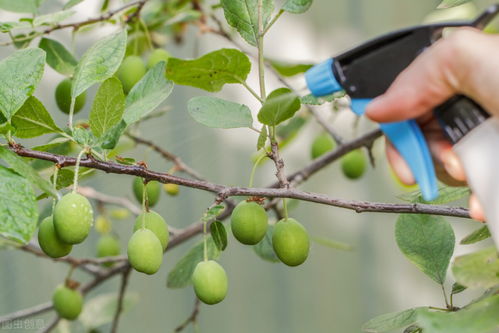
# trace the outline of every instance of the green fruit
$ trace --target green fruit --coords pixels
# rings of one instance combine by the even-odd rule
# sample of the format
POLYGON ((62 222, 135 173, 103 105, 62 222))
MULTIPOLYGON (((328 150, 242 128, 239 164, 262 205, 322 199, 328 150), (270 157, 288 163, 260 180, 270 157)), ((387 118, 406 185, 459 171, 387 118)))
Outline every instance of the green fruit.
POLYGON ((143 77, 146 72, 146 68, 142 60, 139 56, 127 56, 123 61, 117 72, 117 75, 123 86, 124 93, 128 93, 139 80, 143 77))
POLYGON ((102 257, 115 256, 119 255, 121 251, 120 249, 120 245, 119 241, 115 236, 109 235, 104 235, 98 240, 97 247, 97 257, 102 257))
POLYGON ((92 207, 88 199, 81 195, 76 193, 68 193, 61 198, 57 203, 54 210, 54 226, 58 236, 64 242, 70 244, 77 244, 82 242, 87 237, 93 222, 93 212, 92 207))
POLYGON ((95 228, 97 231, 98 232, 102 234, 106 234, 110 232, 112 228, 112 224, 110 220, 104 216, 102 215, 100 215, 96 217, 95 222, 95 228))
POLYGON ((128 243, 128 250, 127 248, 128 259, 131 265, 135 270, 151 275, 157 272, 161 266, 163 254, 163 249, 160 241, 151 230, 143 228, 145 229, 140 229, 134 232, 128 243))
POLYGON ((159 240, 161 244, 164 251, 167 247, 169 239, 169 235, 168 226, 164 219, 157 213, 153 211, 149 211, 141 214, 137 217, 135 223, 134 227, 134 231, 139 230, 144 223, 145 228, 151 230, 159 240))
POLYGON ((309 251, 309 237, 307 231, 299 222, 291 218, 286 219, 282 219, 275 225, 272 237, 272 241, 274 250, 279 259, 288 266, 297 266, 303 263, 307 259, 309 251))
POLYGON ((347 178, 352 179, 358 179, 364 174, 366 166, 366 160, 364 155, 361 150, 355 150, 351 152, 342 157, 341 163, 341 167, 344 174, 347 178))
POLYGON ((72 245, 62 242, 59 238, 54 228, 53 220, 52 215, 44 219, 41 223, 39 227, 38 236, 38 241, 40 246, 44 253, 53 258, 57 258, 65 256, 69 254, 72 249, 72 245))
POLYGON ((171 54, 167 51, 163 49, 155 49, 150 55, 148 60, 147 67, 150 68, 154 66, 161 61, 163 61, 167 62, 171 56, 171 54))
MULTIPOLYGON (((71 93, 72 81, 69 79, 65 79, 60 82, 56 88, 55 93, 55 97, 57 105, 61 111, 67 114, 71 113, 70 112, 71 98, 71 93)), ((86 93, 84 92, 78 96, 75 101, 74 109, 73 113, 75 114, 79 112, 84 107, 86 99, 86 93)))
POLYGON ((243 244, 252 245, 259 243, 264 237, 266 233, 268 225, 268 217, 263 207, 255 202, 242 201, 234 209, 231 216, 231 227, 234 237, 243 244))
POLYGON ((67 287, 63 285, 59 285, 56 289, 53 295, 52 300, 54 308, 60 317, 70 320, 74 320, 78 317, 82 310, 83 304, 83 296, 78 290, 74 290, 67 287))
MULTIPOLYGON (((150 207, 156 205, 159 199, 161 190, 160 184, 156 181, 151 181, 146 184, 148 202, 150 207)), ((133 187, 133 191, 136 198, 139 203, 142 203, 143 195, 143 186, 144 188, 143 180, 138 177, 134 179, 133 187)))
POLYGON ((204 261, 197 264, 192 276, 192 280, 195 292, 197 296, 203 303, 210 304, 215 304, 221 302, 226 296, 228 288, 228 282, 226 273, 222 266, 215 261, 211 260, 209 261, 204 261))
POLYGON ((314 139, 314 140, 311 147, 311 159, 315 159, 330 151, 334 149, 336 145, 334 140, 333 139, 330 135, 326 133, 322 133, 314 139))
POLYGON ((180 188, 179 190, 179 185, 175 184, 168 183, 170 184, 164 184, 163 187, 164 191, 168 194, 172 196, 174 196, 178 195, 180 188))

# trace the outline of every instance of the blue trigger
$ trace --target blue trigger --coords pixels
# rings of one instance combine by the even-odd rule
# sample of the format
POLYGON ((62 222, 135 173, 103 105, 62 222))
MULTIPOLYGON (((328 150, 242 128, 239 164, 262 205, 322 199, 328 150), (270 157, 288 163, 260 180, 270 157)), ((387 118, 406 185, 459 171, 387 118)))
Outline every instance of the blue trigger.
MULTIPOLYGON (((433 162, 426 142, 420 128, 414 120, 399 122, 380 124, 381 129, 404 159, 407 163, 420 187, 423 197, 426 201, 435 200, 438 196, 438 187, 433 162)), ((364 114, 365 108, 372 99, 353 99, 351 107, 354 112, 358 115, 364 114)))

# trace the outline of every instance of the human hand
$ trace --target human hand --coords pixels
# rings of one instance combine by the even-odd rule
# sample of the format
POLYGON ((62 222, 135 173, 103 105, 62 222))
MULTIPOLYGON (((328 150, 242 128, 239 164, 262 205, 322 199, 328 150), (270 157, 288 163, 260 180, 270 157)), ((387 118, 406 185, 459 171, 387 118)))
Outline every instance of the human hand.
MULTIPOLYGON (((434 159, 437 174, 440 180, 450 185, 459 185, 465 181, 465 174, 457 155, 453 152, 451 143, 447 140, 433 115, 433 109, 456 94, 463 94, 473 99, 490 113, 499 116, 499 96, 496 92, 499 88, 499 57, 495 56, 499 53, 499 37, 486 34, 471 28, 461 28, 453 32, 450 36, 439 41, 420 55, 407 69, 400 74, 385 94, 377 98, 367 107, 366 116, 377 122, 391 122, 412 119, 417 119, 425 135, 434 159)), ((413 184, 415 181, 408 166, 391 144, 387 144, 387 157, 397 176, 406 184, 413 184)), ((470 197, 470 215, 477 220, 484 220, 483 212, 475 196, 470 197)))

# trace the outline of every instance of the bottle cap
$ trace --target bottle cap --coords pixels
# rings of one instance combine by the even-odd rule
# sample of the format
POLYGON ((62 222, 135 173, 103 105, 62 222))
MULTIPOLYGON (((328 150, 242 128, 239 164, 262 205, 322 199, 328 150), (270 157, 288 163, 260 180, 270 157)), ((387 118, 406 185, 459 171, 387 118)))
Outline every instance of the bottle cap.
POLYGON ((305 74, 307 85, 312 94, 317 97, 329 95, 335 92, 343 90, 343 89, 335 77, 334 70, 333 72, 334 59, 331 58, 315 66, 308 70, 305 74))

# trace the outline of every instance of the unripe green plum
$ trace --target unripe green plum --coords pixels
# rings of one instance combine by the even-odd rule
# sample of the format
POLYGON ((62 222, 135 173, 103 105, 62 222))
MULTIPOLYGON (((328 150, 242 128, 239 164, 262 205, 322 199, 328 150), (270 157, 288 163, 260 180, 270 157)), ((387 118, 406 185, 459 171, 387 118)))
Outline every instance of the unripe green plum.
POLYGON ((76 319, 82 311, 83 305, 83 297, 80 291, 71 289, 63 285, 59 285, 56 289, 53 295, 52 300, 54 308, 59 316, 65 319, 72 320, 76 319))
POLYGON ((146 68, 142 60, 139 56, 129 56, 124 59, 117 72, 117 75, 121 82, 125 93, 128 93, 139 80, 143 77, 146 72, 146 68))
POLYGON ((268 217, 263 207, 255 202, 241 201, 234 209, 231 216, 231 227, 234 237, 243 244, 252 245, 259 243, 265 236, 268 225, 268 217))
POLYGON ((150 68, 156 65, 158 62, 163 61, 168 62, 168 61, 171 56, 171 54, 167 51, 163 49, 155 49, 150 55, 148 60, 147 67, 150 68))
POLYGON ((110 216, 115 219, 122 220, 124 220, 130 217, 130 212, 128 209, 124 208, 117 208, 110 211, 110 216))
POLYGON ((344 174, 347 178, 354 180, 360 178, 364 174, 366 167, 366 159, 364 153, 360 150, 354 150, 342 157, 341 162, 341 167, 344 174))
POLYGON ((163 250, 167 248, 169 237, 168 225, 162 217, 162 216, 157 213, 153 211, 148 211, 150 212, 145 212, 139 215, 136 219, 134 227, 134 231, 139 230, 144 224, 144 227, 150 230, 154 233, 161 243, 163 250))
MULTIPOLYGON (((156 181, 149 181, 146 186, 148 202, 150 208, 156 205, 159 199, 161 190, 160 184, 156 181)), ((144 186, 142 178, 137 177, 134 181, 133 186, 133 190, 135 197, 139 203, 142 203, 143 194, 143 190, 144 186)))
POLYGON ((76 193, 68 193, 61 198, 57 203, 54 210, 54 226, 58 236, 63 242, 70 244, 77 244, 82 242, 88 235, 93 223, 93 212, 92 207, 88 199, 81 195, 76 193))
POLYGON ((146 228, 142 228, 134 232, 128 243, 127 253, 129 262, 134 269, 140 272, 151 275, 157 272, 161 266, 163 254, 163 249, 160 241, 152 231, 146 228))
POLYGON ((333 139, 330 135, 326 133, 321 133, 323 134, 318 135, 314 140, 311 147, 311 159, 315 159, 330 151, 334 149, 336 145, 334 140, 333 139))
MULTIPOLYGON (((71 79, 65 79, 60 82, 56 88, 55 93, 55 97, 57 105, 61 111, 67 114, 71 113, 70 112, 71 98, 71 91, 72 83, 71 79)), ((75 100, 74 110, 73 113, 75 114, 82 110, 85 104, 86 98, 86 93, 84 92, 78 96, 75 100)))
POLYGON ((274 227, 272 238, 272 240, 274 251, 280 260, 285 264, 289 266, 297 266, 303 263, 307 259, 309 251, 309 237, 307 231, 299 222, 292 218, 280 220, 274 227))
POLYGON ((65 256, 69 254, 72 249, 72 245, 62 242, 59 238, 55 230, 52 215, 44 219, 41 223, 39 227, 38 236, 38 241, 40 246, 44 253, 53 258, 57 258, 65 256))
POLYGON ((115 236, 107 234, 109 235, 103 235, 103 236, 99 238, 97 245, 97 257, 102 257, 115 256, 119 255, 121 251, 119 241, 115 236))
POLYGON ((110 220, 106 217, 102 215, 98 215, 95 220, 95 228, 97 231, 98 232, 102 234, 106 234, 110 232, 112 228, 112 224, 110 220))
POLYGON ((196 266, 192 276, 192 280, 195 292, 198 298, 204 303, 212 305, 221 302, 226 296, 228 288, 228 281, 226 273, 222 266, 215 261, 211 260, 199 262, 196 266))
POLYGON ((175 184, 168 183, 170 184, 164 184, 163 187, 164 191, 168 194, 172 196, 177 196, 180 190, 179 185, 175 184))

